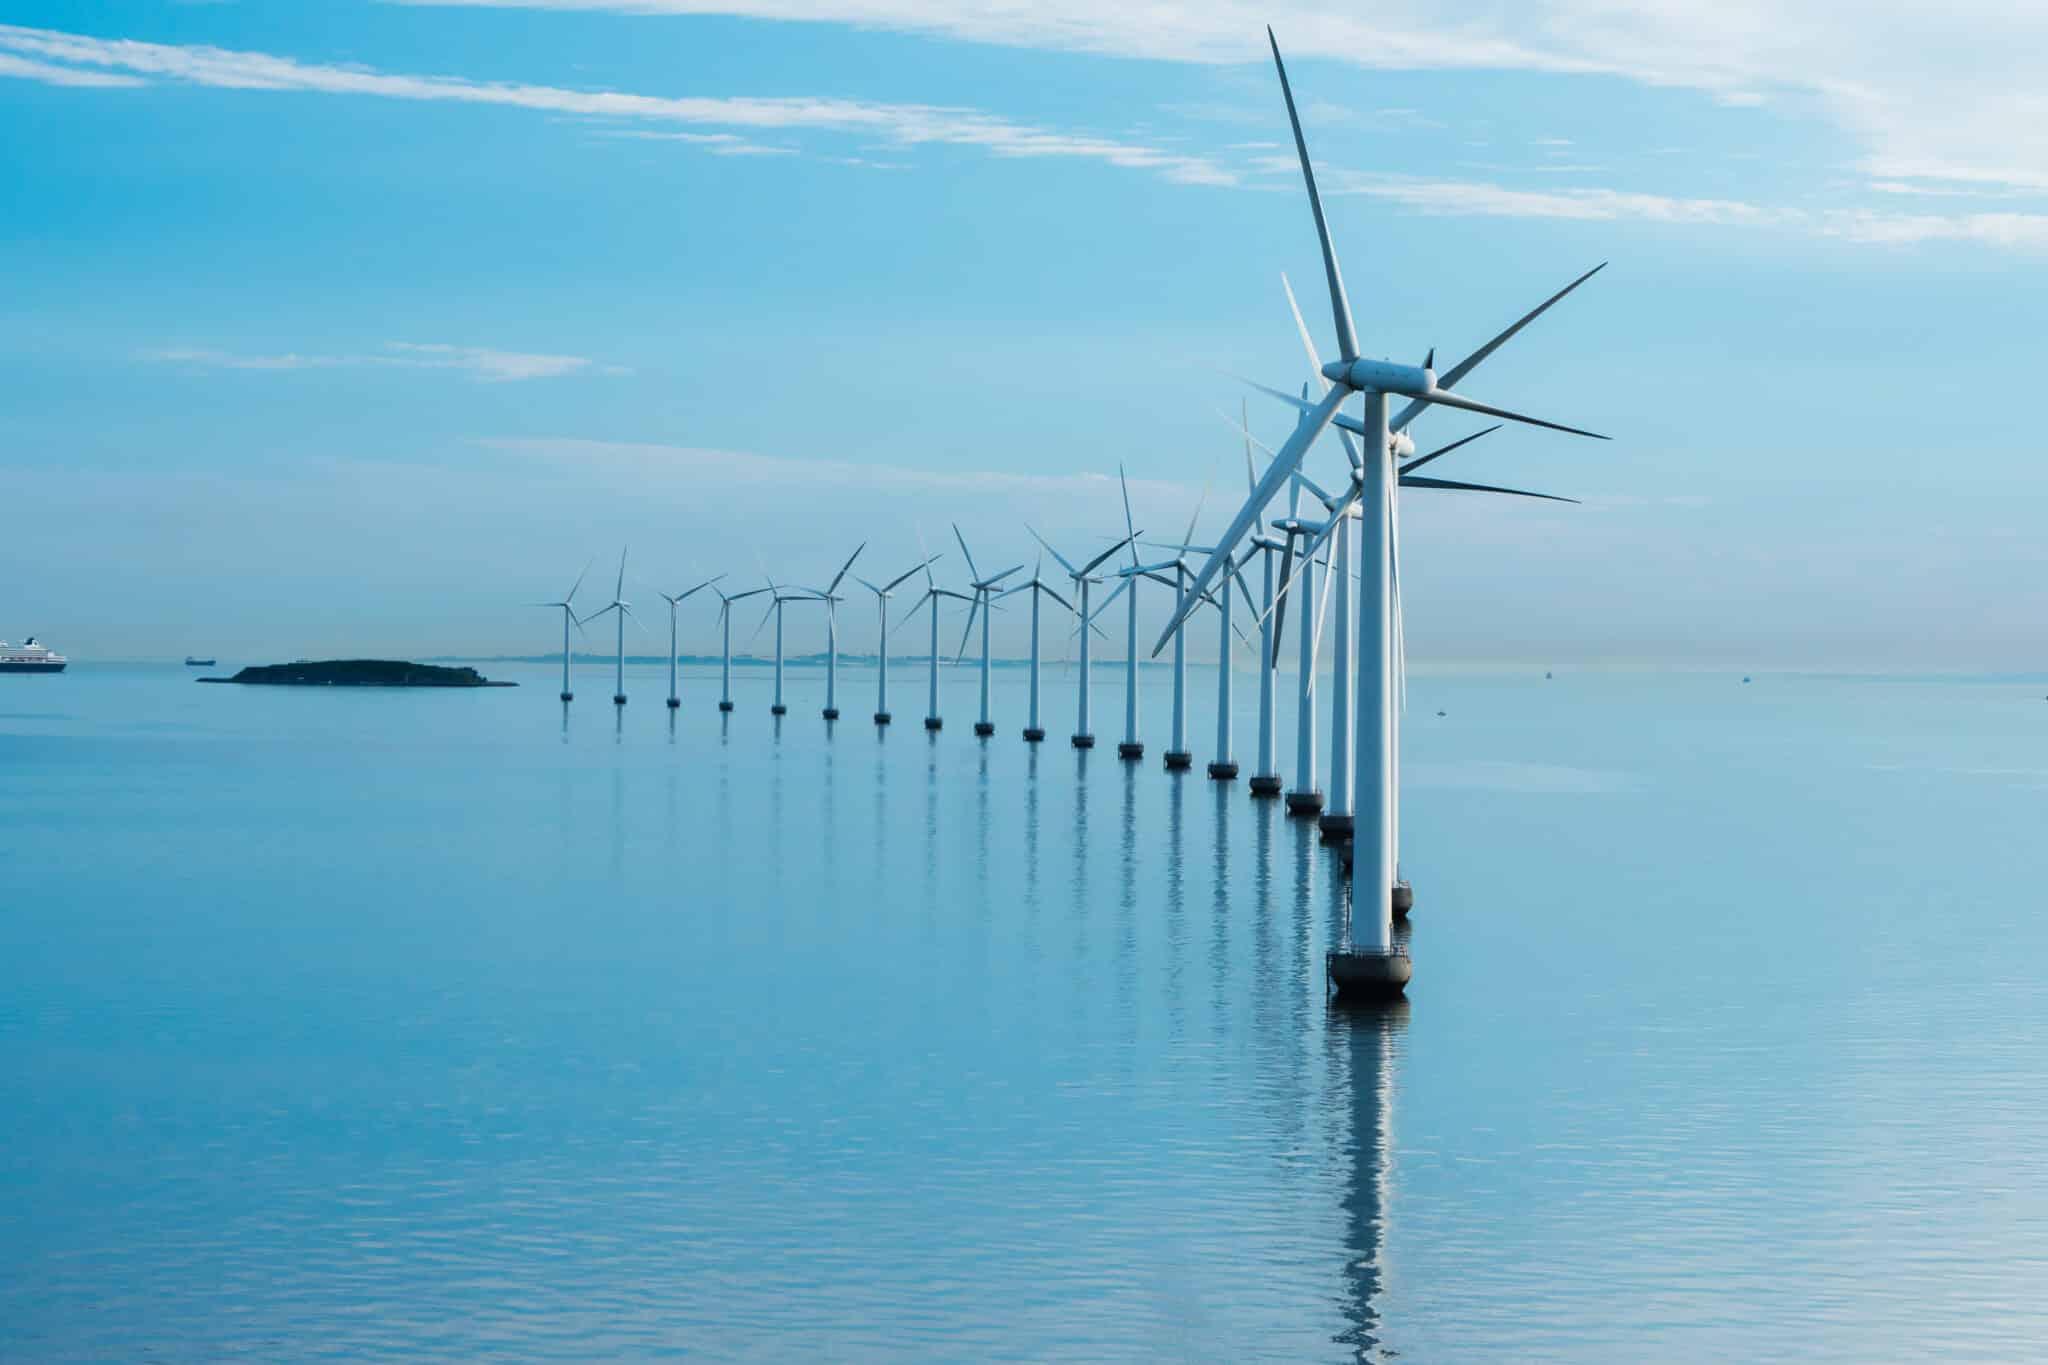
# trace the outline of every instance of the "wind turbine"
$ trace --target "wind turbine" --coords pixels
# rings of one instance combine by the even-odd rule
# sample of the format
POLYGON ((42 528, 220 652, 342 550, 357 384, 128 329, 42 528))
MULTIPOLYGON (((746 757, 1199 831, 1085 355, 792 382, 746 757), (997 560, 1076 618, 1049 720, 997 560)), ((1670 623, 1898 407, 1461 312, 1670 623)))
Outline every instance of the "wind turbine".
POLYGON ((714 585, 712 589, 719 597, 721 602, 719 614, 722 634, 722 660, 721 665, 722 693, 718 708, 721 712, 729 713, 734 710, 734 703, 731 697, 731 616, 733 603, 771 590, 767 588, 758 588, 735 594, 727 594, 714 585))
POLYGON ((613 699, 616 706, 625 706, 627 699, 623 686, 623 663, 624 659, 623 628, 626 619, 630 616, 639 624, 636 616, 631 612, 630 604, 623 599, 623 573, 626 560, 626 552, 623 548, 614 597, 610 603, 582 619, 584 623, 598 619, 608 613, 616 613, 617 621, 615 693, 613 699))
POLYGON ((826 603, 828 634, 827 696, 822 718, 830 721, 838 720, 839 713, 836 703, 836 675, 837 655, 836 606, 841 599, 835 595, 839 586, 866 545, 863 541, 848 559, 826 588, 809 590, 826 603))
POLYGON ((1123 581, 1110 600, 1118 593, 1127 593, 1125 736, 1118 746, 1118 758, 1133 762, 1143 758, 1144 747, 1138 736, 1139 664, 1137 622, 1137 584, 1141 576, 1136 540, 1137 532, 1134 526, 1124 468, 1119 462, 1119 478, 1132 563, 1130 572, 1119 571, 1123 581))
POLYGON ((558 601, 529 604, 559 609, 563 614, 562 686, 559 700, 565 703, 574 700, 570 682, 571 650, 569 631, 571 625, 575 623, 580 633, 581 625, 574 613, 573 603, 575 596, 595 559, 588 562, 564 598, 558 601))
POLYGON ((921 609, 930 606, 929 673, 929 694, 928 713, 924 721, 924 729, 935 732, 941 730, 943 725, 938 706, 939 678, 938 621, 938 603, 943 597, 972 602, 968 595, 937 586, 929 570, 929 563, 938 556, 933 556, 927 559, 923 567, 927 580, 927 590, 905 616, 904 625, 921 609))
POLYGON ((1023 738, 1030 743, 1042 742, 1045 737, 1040 715, 1040 597, 1047 594, 1073 613, 1074 606, 1041 578, 1042 560, 1041 556, 1029 581, 1012 586, 999 595, 1004 597, 1027 591, 1032 592, 1032 608, 1029 665, 1029 702, 1027 727, 1023 731, 1023 738))
POLYGON ((772 597, 770 606, 750 639, 754 638, 766 624, 771 615, 775 621, 774 688, 771 715, 779 717, 787 714, 787 708, 784 702, 784 628, 783 609, 789 602, 806 602, 818 600, 815 590, 808 589, 786 592, 770 578, 767 589, 772 597))
POLYGON ((959 656, 964 658, 964 651, 978 612, 982 624, 979 684, 979 718, 974 727, 975 736, 984 738, 993 735, 994 728, 990 715, 991 652, 990 643, 990 618, 992 614, 992 593, 998 589, 1003 580, 1023 567, 1021 563, 984 579, 980 575, 958 525, 954 522, 953 530, 969 565, 972 594, 969 618, 963 633, 959 656))
POLYGON ((856 580, 876 595, 879 615, 878 666, 878 682, 877 705, 873 718, 875 725, 891 724, 892 717, 888 707, 888 643, 890 631, 888 621, 888 603, 892 597, 894 589, 940 556, 931 556, 884 585, 878 586, 855 574, 856 580))
POLYGON ((674 595, 659 593, 668 604, 671 628, 671 641, 668 652, 669 656, 670 690, 667 702, 668 707, 673 710, 680 707, 677 673, 678 639, 677 612, 680 603, 705 588, 711 586, 725 575, 721 574, 705 581, 680 594, 674 595))
MULTIPOLYGON (((1279 541, 1267 535, 1255 522, 1250 537, 1251 552, 1260 554, 1263 582, 1263 608, 1257 611, 1260 638, 1257 766, 1248 786, 1252 796, 1268 798, 1281 795, 1283 781, 1277 770, 1276 727, 1277 642, 1275 613, 1276 599, 1274 555, 1285 555, 1292 547, 1291 541, 1279 541)), ((1257 486, 1250 437, 1247 429, 1245 452, 1248 492, 1256 492, 1257 486)))
POLYGON ((1079 749, 1093 748, 1094 738, 1090 725, 1091 640, 1088 625, 1092 619, 1089 607, 1090 592, 1093 584, 1102 580, 1092 576, 1097 568, 1136 538, 1136 532, 1116 542, 1078 569, 1032 528, 1026 526, 1033 536, 1060 563, 1076 586, 1078 607, 1077 612, 1082 621, 1079 667, 1080 671, 1077 710, 1077 728, 1072 738, 1072 746, 1079 749))
MULTIPOLYGON (((1192 755, 1187 746, 1186 725, 1186 649, 1185 626, 1184 622, 1174 628, 1172 725, 1168 750, 1164 753, 1164 766, 1171 771, 1185 770, 1192 765, 1192 755)), ((1175 577, 1169 581, 1161 579, 1174 589, 1177 604, 1185 599, 1187 584, 1196 573, 1182 552, 1172 560, 1120 570, 1120 574, 1145 574, 1156 578, 1160 571, 1172 569, 1175 577)), ((1190 544, 1209 489, 1206 481, 1180 544, 1190 544)))
POLYGON ((1365 359, 1359 352, 1354 325, 1295 105, 1275 37, 1268 30, 1322 253, 1340 357, 1319 371, 1331 388, 1301 417, 1255 491, 1222 535, 1195 582, 1199 590, 1233 563, 1234 550, 1284 481, 1298 470, 1309 448, 1354 394, 1363 397, 1364 419, 1354 427, 1364 438, 1360 479, 1347 501, 1364 506, 1358 633, 1360 661, 1354 748, 1358 806, 1354 821, 1354 872, 1351 884, 1348 948, 1331 953, 1327 967, 1338 990, 1400 994, 1413 974, 1406 951, 1397 951, 1392 938, 1393 819, 1390 757, 1392 716, 1391 504, 1395 480, 1388 410, 1389 395, 1405 397, 1418 404, 1456 407, 1525 424, 1594 435, 1475 402, 1438 385, 1431 356, 1421 367, 1365 359), (1361 896, 1367 913, 1358 915, 1361 896))

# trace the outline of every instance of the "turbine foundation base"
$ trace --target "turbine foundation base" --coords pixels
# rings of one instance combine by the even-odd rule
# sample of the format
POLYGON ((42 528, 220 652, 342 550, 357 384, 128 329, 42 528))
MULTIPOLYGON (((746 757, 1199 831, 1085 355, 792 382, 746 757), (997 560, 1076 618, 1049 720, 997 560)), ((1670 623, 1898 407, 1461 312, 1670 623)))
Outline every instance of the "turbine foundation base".
POLYGON ((1326 812, 1318 818, 1322 841, 1326 843, 1338 843, 1347 842, 1351 839, 1353 831, 1353 816, 1348 813, 1332 813, 1326 812))
POLYGON ((734 711, 735 707, 735 703, 730 700, 721 700, 718 704, 718 710, 722 713, 730 713, 734 711))
POLYGON ((1034 727, 1027 727, 1022 732, 1022 738, 1029 743, 1036 743, 1043 742, 1047 736, 1044 728, 1034 727))
POLYGON ((1391 911, 1393 919, 1401 921, 1407 920, 1412 909, 1414 900, 1412 886, 1405 880, 1397 880, 1393 886, 1391 894, 1391 911))
POLYGON ((995 727, 992 722, 979 721, 974 724, 974 734, 978 737, 991 737, 995 732, 995 727))
POLYGON ((1233 761, 1211 762, 1207 767, 1207 771, 1210 778, 1221 781, 1231 781, 1236 779, 1239 773, 1239 765, 1233 761))
POLYGON ((929 716, 924 719, 924 726, 925 730, 934 732, 939 731, 943 728, 943 721, 941 717, 929 716))
POLYGON ((621 693, 614 695, 613 700, 615 705, 623 706, 627 703, 627 698, 625 694, 621 693))
POLYGON ((1093 749, 1095 742, 1094 736, 1086 734, 1076 734, 1071 737, 1071 746, 1076 749, 1093 749))
POLYGON ((873 716, 873 723, 879 726, 887 725, 892 722, 892 714, 886 711, 876 711, 873 716))
POLYGON ((1144 745, 1140 742, 1127 741, 1118 743, 1118 758, 1124 760, 1137 760, 1142 759, 1144 752, 1144 745))
POLYGON ((673 697, 669 697, 666 703, 668 708, 672 710, 679 709, 681 704, 679 698, 673 697))
POLYGON ((1287 812, 1290 816, 1303 817, 1319 814, 1324 804, 1324 793, 1315 790, 1288 792, 1285 798, 1287 812))
POLYGON ((1412 977, 1412 962, 1405 951, 1382 952, 1354 949, 1337 949, 1326 954, 1326 971, 1329 982, 1340 999, 1368 1000, 1393 998, 1403 995, 1412 977))
POLYGON ((573 700, 574 694, 568 691, 565 691, 559 694, 562 702, 569 702, 573 700))
POLYGON ((1163 759, 1165 768, 1170 771, 1181 771, 1191 768, 1193 760, 1191 753, 1186 751, 1167 751, 1163 759))
POLYGON ((787 714, 787 708, 785 704, 777 703, 771 706, 771 715, 779 717, 787 714))
POLYGON ((835 721, 840 718, 840 712, 838 708, 834 707, 827 707, 822 709, 822 718, 828 721, 835 721))
POLYGON ((1278 774, 1254 775, 1249 782, 1250 793, 1255 797, 1268 798, 1281 796, 1283 781, 1278 774))

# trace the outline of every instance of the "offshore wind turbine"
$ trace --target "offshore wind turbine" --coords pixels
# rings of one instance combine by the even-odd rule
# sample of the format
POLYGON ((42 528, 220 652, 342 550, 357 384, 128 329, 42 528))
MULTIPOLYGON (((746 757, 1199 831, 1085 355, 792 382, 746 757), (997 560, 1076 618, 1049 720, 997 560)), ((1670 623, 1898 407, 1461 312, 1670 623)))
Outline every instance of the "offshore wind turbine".
POLYGON ((771 590, 767 588, 758 588, 735 594, 727 594, 714 585, 712 589, 720 598, 721 604, 719 613, 722 636, 721 672, 722 686, 721 699, 717 707, 721 712, 730 713, 735 709, 731 694, 731 611, 734 603, 771 590))
POLYGON ((990 715, 991 661, 990 620, 992 613, 992 594, 998 590, 1003 580, 1023 567, 1021 562, 985 579, 981 577, 962 534, 955 522, 952 528, 969 565, 972 594, 969 617, 964 630, 958 656, 962 658, 978 612, 982 623, 979 681, 979 717, 974 727, 975 736, 984 738, 993 735, 994 728, 990 715))
POLYGON ((884 585, 878 586, 855 574, 856 580, 876 595, 879 616, 877 705, 873 717, 875 725, 888 725, 892 719, 888 702, 888 642, 890 633, 888 619, 888 604, 892 597, 894 589, 939 557, 934 554, 884 585))
POLYGON ((1333 421, 1364 436, 1361 474, 1347 502, 1364 506, 1358 625, 1360 661, 1354 744, 1357 803, 1347 948, 1330 953, 1327 970, 1339 990, 1400 994, 1412 976, 1412 962, 1392 941, 1393 821, 1390 757, 1392 716, 1391 503, 1395 482, 1388 396, 1406 397, 1416 412, 1419 404, 1457 407, 1508 420, 1586 435, 1591 433, 1524 416, 1459 396, 1437 383, 1432 354, 1421 367, 1365 359, 1358 350, 1355 328, 1284 64, 1269 27, 1268 32, 1323 258, 1340 358, 1319 370, 1330 389, 1300 419, 1255 491, 1221 537, 1197 578, 1198 590, 1231 565, 1235 548, 1284 481, 1298 470, 1310 446, 1333 421), (1353 395, 1363 398, 1364 421, 1339 422, 1339 410, 1353 395))
POLYGON ((552 602, 535 603, 530 605, 559 609, 563 615, 562 682, 560 700, 565 703, 573 700, 570 678, 571 657, 570 628, 573 623, 581 632, 581 622, 576 619, 573 604, 575 596, 595 559, 588 562, 563 599, 552 602))
MULTIPOLYGON (((1192 765, 1192 755, 1188 748, 1186 730, 1186 648, 1185 625, 1185 620, 1173 629, 1172 702, 1172 722, 1168 749, 1164 755, 1164 766, 1171 771, 1185 770, 1192 765)), ((1157 578, 1159 573, 1170 568, 1174 574, 1173 580, 1159 580, 1174 588, 1176 605, 1185 600, 1187 584, 1193 579, 1195 571, 1181 551, 1174 559, 1149 565, 1138 565, 1119 573, 1144 574, 1157 578)), ((1206 481, 1181 542, 1184 546, 1192 541, 1196 525, 1209 490, 1206 481)))
POLYGON ((627 700, 623 685, 623 664, 624 658, 623 627, 626 619, 631 615, 638 626, 638 618, 631 613, 630 604, 623 599, 623 575, 626 559, 626 551, 622 549, 621 561, 613 599, 608 604, 582 619, 584 623, 600 618, 608 613, 615 613, 617 619, 615 693, 613 699, 616 706, 624 706, 627 700))
POLYGON ((826 588, 809 590, 826 604, 828 632, 827 695, 822 714, 828 722, 840 718, 836 702, 836 677, 837 655, 836 606, 841 599, 836 595, 837 590, 865 546, 863 541, 848 559, 826 588))
MULTIPOLYGON (((1276 540, 1255 523, 1250 536, 1251 553, 1259 553, 1263 578, 1262 608, 1256 612, 1260 633, 1257 763, 1248 787, 1254 797, 1279 797, 1283 784, 1277 769, 1276 718, 1277 662, 1275 555, 1285 555, 1292 547, 1292 542, 1276 540)), ((1248 491, 1256 492, 1257 484, 1249 434, 1247 430, 1245 451, 1248 491)))
POLYGON ((1115 543, 1078 569, 1032 528, 1026 528, 1062 566, 1076 586, 1077 612, 1082 621, 1076 731, 1072 737, 1072 746, 1081 749, 1092 748, 1094 744, 1090 716, 1091 641, 1088 626, 1092 619, 1089 607, 1091 586, 1102 580, 1093 576, 1095 570, 1136 538, 1136 532, 1115 543))
POLYGON ((939 600, 946 598, 972 602, 968 595, 938 586, 930 573, 929 563, 938 556, 931 556, 923 567, 927 581, 927 590, 905 616, 903 624, 907 624, 919 609, 929 607, 930 623, 928 688, 928 713, 924 722, 924 729, 934 732, 942 730, 943 722, 939 712, 939 649, 938 622, 939 600))
POLYGON ((705 581, 680 594, 658 593, 668 603, 671 629, 671 640, 668 652, 670 690, 666 705, 672 710, 680 708, 677 671, 678 661, 678 634, 677 611, 680 603, 705 588, 711 586, 725 575, 721 574, 705 581))
POLYGON ((1045 737, 1040 714, 1040 670, 1041 662, 1040 639, 1040 597, 1049 595, 1072 613, 1074 605, 1041 579, 1042 555, 1034 568, 1032 578, 1026 582, 1014 585, 999 595, 1004 597, 1027 591, 1032 592, 1029 662, 1028 719, 1022 736, 1027 743, 1042 742, 1045 737))
POLYGON ((1115 592, 1127 592, 1125 735, 1118 747, 1118 757, 1124 761, 1142 760, 1144 748, 1138 734, 1139 672, 1137 617, 1137 584, 1141 576, 1136 537, 1124 468, 1119 462, 1119 481, 1126 521, 1132 573, 1120 574, 1125 580, 1115 592))
POLYGON ((770 578, 767 589, 772 595, 771 603, 750 639, 755 638, 771 616, 775 619, 774 688, 770 714, 779 717, 787 714, 787 708, 784 702, 784 626, 783 609, 789 602, 806 602, 818 600, 815 590, 805 589, 787 592, 770 578))

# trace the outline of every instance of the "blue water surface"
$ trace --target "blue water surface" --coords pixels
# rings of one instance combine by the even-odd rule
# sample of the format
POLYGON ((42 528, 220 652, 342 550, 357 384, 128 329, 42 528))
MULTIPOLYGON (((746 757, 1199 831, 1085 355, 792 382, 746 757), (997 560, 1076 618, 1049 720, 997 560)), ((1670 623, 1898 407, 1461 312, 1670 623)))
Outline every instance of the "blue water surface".
MULTIPOLYGON (((842 673, 844 721, 825 725, 820 671, 794 671, 787 718, 770 719, 765 671, 743 669, 735 714, 715 712, 716 678, 690 671, 673 718, 658 669, 630 670, 623 712, 594 667, 565 714, 546 666, 488 665, 521 689, 455 692, 195 687, 188 669, 79 664, 61 678, 0 677, 0 1358, 1009 1359, 1412 1360, 2023 1359, 2048 1344, 2047 707, 2040 684, 1645 675, 1417 677, 1407 718, 1403 866, 1417 889, 1410 1004, 1366 1013, 1326 1004, 1321 955, 1342 934, 1342 870, 1305 824, 1201 773, 1213 746, 1213 673, 1195 672, 1194 773, 1163 772, 1166 674, 1145 675, 1145 762, 1120 764, 1121 671, 1098 671, 1095 752, 1069 748, 1073 675, 1048 672, 1048 745, 1022 744, 1023 673, 998 671, 995 739, 974 739, 971 670, 947 671, 946 730, 923 732, 921 679, 900 669, 893 728, 869 724, 871 673, 842 673)), ((1255 689, 1240 675, 1237 757, 1252 772, 1255 689)))

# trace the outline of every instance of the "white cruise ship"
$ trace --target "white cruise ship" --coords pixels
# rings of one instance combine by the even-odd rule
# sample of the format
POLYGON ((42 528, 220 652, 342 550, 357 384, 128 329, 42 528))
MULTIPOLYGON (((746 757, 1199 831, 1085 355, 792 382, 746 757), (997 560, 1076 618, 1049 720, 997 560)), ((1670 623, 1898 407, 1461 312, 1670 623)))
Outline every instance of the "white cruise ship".
POLYGON ((68 661, 64 655, 53 652, 32 636, 22 645, 16 647, 0 640, 0 673, 58 673, 64 670, 68 661))

